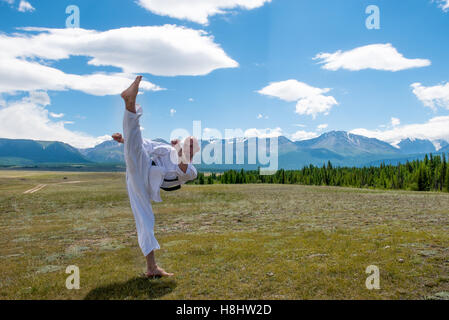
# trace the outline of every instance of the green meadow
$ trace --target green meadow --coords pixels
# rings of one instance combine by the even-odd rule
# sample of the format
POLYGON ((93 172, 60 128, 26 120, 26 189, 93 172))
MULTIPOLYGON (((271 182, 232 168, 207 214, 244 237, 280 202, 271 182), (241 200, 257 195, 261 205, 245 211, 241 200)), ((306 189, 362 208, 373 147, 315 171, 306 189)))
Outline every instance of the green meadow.
POLYGON ((81 173, 0 171, 0 299, 449 299, 449 193, 394 191, 291 185, 265 185, 259 184, 237 185, 187 185, 178 192, 163 193, 164 203, 153 205, 156 217, 156 235, 161 245, 157 258, 161 266, 176 275, 169 279, 146 279, 141 275, 145 269, 144 259, 138 247, 133 216, 130 208, 123 173, 81 173), (80 271, 80 290, 66 289, 66 267, 77 265, 80 271), (368 290, 365 284, 367 277, 366 268, 371 265, 378 266, 380 273, 380 290, 368 290))

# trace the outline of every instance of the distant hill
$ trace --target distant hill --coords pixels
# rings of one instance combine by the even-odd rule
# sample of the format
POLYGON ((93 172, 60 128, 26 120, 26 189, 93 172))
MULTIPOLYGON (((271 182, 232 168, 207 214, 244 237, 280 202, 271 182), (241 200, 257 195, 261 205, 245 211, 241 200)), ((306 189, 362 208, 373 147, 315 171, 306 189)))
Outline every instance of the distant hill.
MULTIPOLYGON (((285 137, 279 137, 278 141, 279 155, 279 166, 286 169, 295 169, 312 164, 315 165, 321 165, 330 161, 338 165, 361 165, 365 162, 389 156, 396 149, 381 141, 367 138, 367 143, 380 145, 376 150, 388 150, 375 156, 372 154, 360 149, 361 144, 366 149, 370 148, 360 143, 355 146, 343 146, 352 140, 346 140, 346 135, 342 135, 345 140, 337 142, 332 135, 328 135, 334 145, 345 150, 345 155, 320 147, 317 143, 310 147, 305 147, 303 142, 294 142, 285 137)), ((218 170, 241 169, 254 170, 263 165, 258 161, 254 164, 248 164, 248 153, 251 146, 266 145, 265 139, 251 138, 241 138, 230 140, 221 140, 201 141, 202 149, 206 148, 213 149, 213 144, 221 142, 221 164, 212 164, 202 163, 199 167, 203 170, 218 170), (237 142, 242 143, 244 152, 244 164, 237 164, 237 142), (231 141, 234 143, 232 147, 232 164, 226 164, 226 153, 231 141)), ((91 161, 101 163, 110 163, 123 162, 123 146, 113 141, 107 141, 93 148, 89 149, 80 150, 83 155, 91 161)), ((331 142, 326 144, 324 139, 320 141, 321 145, 331 146, 331 142)), ((357 136, 351 134, 351 139, 357 139, 362 140, 357 136)), ((215 154, 211 152, 211 158, 215 154)), ((168 143, 159 139, 158 141, 168 143)))
POLYGON ((362 155, 394 155, 399 153, 398 150, 391 145, 383 141, 376 139, 353 134, 342 131, 331 131, 313 139, 297 142, 297 145, 302 148, 319 149, 326 149, 343 156, 352 157, 362 155))
POLYGON ((0 165, 24 165, 50 163, 70 163, 81 164, 90 162, 75 148, 67 144, 60 142, 51 142, 26 140, 0 139, 0 165))
MULTIPOLYGON (((294 142, 283 136, 278 138, 279 167, 286 169, 296 169, 311 165, 321 166, 329 161, 338 166, 362 166, 367 163, 377 160, 397 157, 401 155, 398 149, 385 142, 375 139, 352 134, 341 131, 333 131, 322 135, 316 138, 308 140, 294 142)), ((236 168, 253 169, 263 165, 258 163, 255 165, 235 165, 231 166, 227 165, 202 165, 202 168, 213 170, 219 168, 226 169, 236 168)), ((245 150, 245 163, 247 163, 248 155, 248 144, 259 145, 260 139, 254 138, 249 139, 243 139, 245 150)), ((222 161, 224 164, 225 156, 225 146, 229 141, 222 140, 222 161)), ((202 141, 203 148, 217 141, 202 141)), ((263 139, 262 143, 266 143, 263 139)))
POLYGON ((429 140, 416 139, 412 139, 408 138, 409 139, 402 140, 398 145, 402 154, 412 154, 429 153, 433 153, 437 151, 434 144, 429 140))
POLYGON ((449 145, 446 145, 446 146, 439 150, 438 149, 438 153, 449 153, 449 145))
POLYGON ((321 166, 329 161, 335 165, 344 165, 347 163, 349 163, 345 157, 329 150, 320 148, 321 149, 304 149, 296 151, 286 153, 279 156, 279 167, 287 170, 294 169, 299 169, 305 166, 313 165, 317 166, 321 166))
MULTIPOLYGON (((93 148, 85 149, 79 149, 80 153, 90 161, 98 163, 124 163, 124 145, 116 142, 112 140, 101 143, 93 148)), ((160 142, 168 144, 169 143, 162 139, 155 139, 154 141, 160 142)))
MULTIPOLYGON (((446 141, 434 142, 438 145, 446 146, 438 152, 430 140, 408 139, 402 141, 397 148, 381 140, 348 133, 343 131, 331 131, 313 139, 296 142, 282 136, 278 138, 278 167, 286 169, 298 169, 310 165, 321 166, 329 161, 336 166, 376 166, 382 163, 391 164, 403 163, 409 160, 422 159, 426 153, 449 153, 449 145, 446 141)), ((77 164, 90 163, 89 168, 99 167, 106 171, 109 166, 113 170, 121 170, 124 166, 123 145, 112 141, 106 141, 92 148, 78 150, 66 144, 58 142, 44 142, 28 140, 16 140, 0 139, 0 166, 31 166, 36 165, 48 167, 49 163, 77 164)), ((253 138, 238 138, 231 140, 221 140, 201 141, 202 147, 208 149, 212 155, 221 160, 221 164, 208 164, 204 162, 198 166, 200 170, 222 171, 232 169, 241 169, 252 170, 266 166, 257 159, 256 164, 248 164, 248 154, 252 146, 266 145, 265 139, 253 138), (243 149, 243 164, 237 164, 237 141, 243 149), (232 145, 232 164, 225 165, 228 156, 227 152, 232 145), (215 155, 213 145, 222 142, 220 154, 215 155)), ((156 141, 165 143, 169 142, 157 138, 156 141)))
POLYGON ((445 141, 447 140, 438 139, 434 141, 437 146, 438 151, 439 151, 444 148, 448 146, 449 146, 449 142, 445 141))
POLYGON ((81 154, 82 154, 88 159, 93 162, 100 163, 124 163, 124 148, 123 144, 120 144, 114 141, 107 141, 98 145, 93 148, 85 149, 80 149, 81 154))

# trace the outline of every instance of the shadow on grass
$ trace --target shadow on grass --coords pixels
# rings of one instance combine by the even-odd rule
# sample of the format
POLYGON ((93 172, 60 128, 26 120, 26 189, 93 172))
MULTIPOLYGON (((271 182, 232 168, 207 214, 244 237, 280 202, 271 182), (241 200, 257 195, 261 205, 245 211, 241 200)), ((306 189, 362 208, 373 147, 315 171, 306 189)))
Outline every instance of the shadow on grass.
POLYGON ((93 289, 85 296, 84 300, 113 300, 136 299, 157 299, 172 292, 177 285, 176 281, 165 279, 147 279, 143 277, 137 277, 124 282, 111 284, 93 289))

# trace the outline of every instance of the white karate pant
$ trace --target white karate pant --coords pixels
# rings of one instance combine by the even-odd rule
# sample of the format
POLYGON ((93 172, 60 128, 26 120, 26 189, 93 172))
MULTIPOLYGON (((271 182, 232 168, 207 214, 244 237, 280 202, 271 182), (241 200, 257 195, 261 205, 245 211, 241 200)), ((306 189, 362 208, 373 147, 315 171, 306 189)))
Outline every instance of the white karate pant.
POLYGON ((129 197, 136 224, 139 245, 145 257, 154 250, 161 249, 154 235, 154 227, 155 221, 150 199, 149 182, 150 158, 144 149, 139 120, 142 114, 142 110, 139 105, 137 108, 137 115, 126 110, 124 115, 123 128, 125 142, 124 147, 124 152, 126 164, 126 178, 129 197))

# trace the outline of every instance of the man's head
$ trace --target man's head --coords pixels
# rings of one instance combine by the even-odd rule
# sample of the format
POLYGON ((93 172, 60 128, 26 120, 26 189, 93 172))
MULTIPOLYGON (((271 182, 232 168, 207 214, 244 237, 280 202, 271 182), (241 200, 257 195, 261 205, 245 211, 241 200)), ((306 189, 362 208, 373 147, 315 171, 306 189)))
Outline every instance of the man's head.
POLYGON ((196 137, 190 136, 185 139, 183 143, 182 143, 178 140, 174 140, 171 142, 173 147, 175 147, 178 152, 178 155, 183 163, 187 164, 192 162, 194 157, 196 153, 200 151, 199 143, 196 137))

